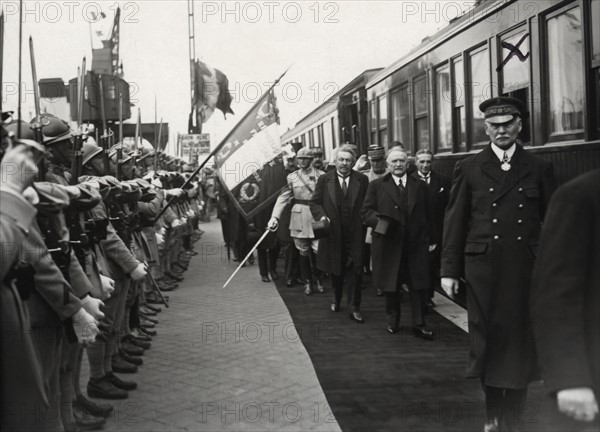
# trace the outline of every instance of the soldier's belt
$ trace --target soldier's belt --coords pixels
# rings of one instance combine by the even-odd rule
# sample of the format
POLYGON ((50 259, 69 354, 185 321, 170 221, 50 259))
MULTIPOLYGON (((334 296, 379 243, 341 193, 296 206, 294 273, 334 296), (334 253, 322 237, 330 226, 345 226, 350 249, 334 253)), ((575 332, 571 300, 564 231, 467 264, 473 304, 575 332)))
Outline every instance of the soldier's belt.
POLYGON ((310 205, 310 200, 306 200, 294 199, 294 204, 306 205, 310 205))

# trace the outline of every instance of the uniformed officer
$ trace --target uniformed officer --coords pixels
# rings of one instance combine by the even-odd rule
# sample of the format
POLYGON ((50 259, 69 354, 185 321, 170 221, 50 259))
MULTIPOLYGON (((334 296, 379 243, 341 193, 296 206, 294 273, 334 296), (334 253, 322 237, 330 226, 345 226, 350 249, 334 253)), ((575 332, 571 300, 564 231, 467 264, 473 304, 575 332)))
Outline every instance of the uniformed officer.
POLYGON ((323 149, 320 147, 313 147, 309 148, 310 153, 312 156, 312 164, 311 162, 312 167, 318 170, 324 171, 323 153, 323 149))
POLYGON ((316 273, 316 254, 318 250, 318 242, 315 238, 312 226, 314 219, 310 211, 309 202, 312 198, 318 178, 325 173, 320 170, 311 166, 313 157, 309 149, 303 148, 298 151, 296 158, 300 169, 287 176, 288 187, 279 196, 273 210, 269 224, 269 228, 274 229, 278 227, 280 218, 286 206, 293 201, 289 229, 295 245, 300 254, 300 266, 301 276, 305 283, 304 294, 311 295, 314 289, 323 294, 324 289, 316 273))
POLYGON ((487 431, 516 430, 520 413, 525 400, 528 383, 535 378, 536 359, 528 309, 531 276, 543 218, 549 199, 556 186, 551 163, 528 153, 518 142, 525 108, 518 99, 503 97, 485 100, 479 107, 485 116, 485 130, 491 141, 481 152, 457 163, 455 169, 449 204, 445 215, 441 269, 441 286, 451 297, 457 292, 459 279, 463 274, 466 281, 470 344, 468 377, 480 377, 486 398, 487 431))

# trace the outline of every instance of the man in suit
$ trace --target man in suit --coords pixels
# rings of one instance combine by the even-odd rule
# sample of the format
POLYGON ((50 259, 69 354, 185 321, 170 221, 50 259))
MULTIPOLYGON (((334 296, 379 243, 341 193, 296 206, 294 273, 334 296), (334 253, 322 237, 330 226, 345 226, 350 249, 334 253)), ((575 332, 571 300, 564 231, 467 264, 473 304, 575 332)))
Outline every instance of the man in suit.
POLYGON ((389 173, 373 181, 369 185, 361 214, 364 224, 372 228, 373 281, 385 294, 388 322, 387 331, 393 334, 399 330, 401 289, 403 284, 408 284, 414 335, 429 340, 433 339, 433 332, 425 326, 423 312, 424 294, 429 284, 428 262, 430 213, 426 187, 424 183, 407 174, 407 152, 397 147, 388 151, 387 162, 389 173))
POLYGON ((464 275, 466 282, 470 345, 468 377, 479 377, 486 397, 486 431, 517 430, 529 382, 536 378, 536 359, 529 312, 529 297, 531 277, 543 219, 548 202, 555 188, 553 171, 550 163, 527 152, 516 142, 522 126, 524 107, 517 98, 496 97, 482 102, 479 107, 485 117, 485 131, 492 142, 479 153, 457 163, 444 224, 441 270, 441 286, 451 298, 458 290, 458 279, 464 275))
POLYGON ((427 185, 427 195, 432 217, 432 224, 430 227, 430 241, 432 250, 428 254, 430 281, 426 294, 425 303, 427 312, 434 307, 433 297, 435 289, 439 288, 440 274, 441 248, 444 216, 449 197, 450 185, 450 180, 443 176, 432 170, 432 166, 434 159, 433 153, 427 149, 419 149, 416 154, 416 165, 417 171, 412 174, 412 176, 427 185))
MULTIPOLYGON (((531 319, 536 331, 536 341, 543 378, 550 394, 556 399, 554 406, 561 412, 575 420, 562 416, 553 423, 562 430, 593 430, 589 424, 598 414, 598 399, 600 392, 600 259, 600 169, 596 169, 561 186, 553 196, 548 208, 540 241, 540 252, 534 269, 531 293, 531 319)), ((595 430, 599 430, 597 420, 595 430)))
POLYGON ((352 169, 356 160, 356 155, 353 149, 345 144, 338 149, 335 161, 336 168, 319 177, 311 203, 311 212, 316 220, 329 220, 330 226, 330 233, 328 237, 320 239, 317 258, 317 266, 321 271, 330 273, 334 290, 334 299, 330 309, 335 312, 339 311, 344 285, 344 278, 353 277, 352 283, 346 285, 349 291, 347 295, 348 305, 353 307, 349 317, 359 323, 363 323, 364 319, 360 313, 363 247, 365 235, 365 229, 360 218, 360 210, 362 206, 368 185, 368 177, 352 169))

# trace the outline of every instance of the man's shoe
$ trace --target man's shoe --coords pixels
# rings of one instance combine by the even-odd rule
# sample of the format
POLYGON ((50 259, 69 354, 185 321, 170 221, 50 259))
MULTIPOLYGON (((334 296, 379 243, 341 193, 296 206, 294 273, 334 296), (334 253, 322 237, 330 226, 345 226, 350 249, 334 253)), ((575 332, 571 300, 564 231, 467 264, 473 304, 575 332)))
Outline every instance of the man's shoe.
POLYGON ((358 323, 364 323, 364 319, 361 314, 360 312, 354 312, 350 313, 350 318, 358 323))
POLYGON ((137 387, 137 383, 132 381, 126 381, 121 379, 116 375, 112 372, 110 372, 106 374, 106 376, 111 383, 116 387, 120 389, 128 391, 135 390, 137 387))
POLYGON ((336 312, 340 311, 339 310, 339 305, 335 303, 332 303, 330 306, 331 311, 336 312))
POLYGON ((159 324, 160 323, 159 319, 155 317, 151 317, 146 315, 142 313, 140 313, 141 316, 144 321, 147 321, 155 325, 159 324))
POLYGON ((160 307, 156 306, 154 306, 146 304, 145 307, 150 310, 156 313, 159 313, 163 310, 160 307))
POLYGON ((146 341, 143 341, 131 336, 125 336, 122 341, 131 343, 131 344, 141 348, 145 350, 151 348, 151 343, 146 341))
POLYGON ((315 286, 317 292, 321 294, 323 294, 325 291, 324 287, 321 282, 318 278, 315 278, 313 282, 313 286, 315 286))
MULTIPOLYGON (((145 331, 145 330, 154 329, 156 326, 156 324, 152 322, 146 317, 140 316, 140 328, 145 331)), ((148 333, 150 336, 154 336, 152 334, 148 333)))
POLYGON ((433 340, 433 331, 424 326, 417 326, 413 327, 413 333, 415 337, 417 337, 421 338, 425 340, 433 340))
POLYGON ((84 409, 77 405, 73 404, 73 417, 77 426, 79 430, 95 430, 103 428, 106 422, 106 418, 96 416, 88 412, 84 409))
POLYGON ((312 294, 312 288, 310 283, 306 283, 304 289, 304 294, 307 295, 307 296, 312 294))
POLYGON ((277 273, 278 272, 272 271, 269 272, 269 273, 272 280, 275 281, 279 279, 279 277, 277 273))
POLYGON ((126 353, 133 356, 142 356, 144 353, 144 349, 143 349, 128 342, 122 342, 121 347, 122 345, 122 350, 126 353))
POLYGON ((114 408, 111 404, 105 403, 97 403, 90 400, 86 398, 83 394, 79 394, 73 404, 74 408, 76 405, 82 408, 86 411, 98 417, 107 417, 110 415, 114 408))
POLYGON ((377 296, 381 296, 380 297, 384 295, 384 292, 380 289, 378 287, 377 292, 377 296))
POLYGON ((165 272, 165 275, 174 280, 179 282, 184 280, 183 276, 180 276, 173 273, 174 272, 167 272, 169 271, 165 272))
POLYGON ((90 378, 87 387, 87 392, 90 397, 100 398, 105 399, 124 399, 128 397, 128 392, 124 390, 120 389, 116 387, 110 382, 106 376, 96 379, 90 378))
POLYGON ((151 337, 156 336, 157 334, 156 330, 152 330, 149 326, 148 328, 147 325, 149 325, 153 327, 154 327, 154 324, 148 322, 146 326, 146 324, 142 321, 139 326, 138 328, 142 333, 151 337))
POLYGON ((286 286, 289 288, 293 287, 294 285, 294 283, 292 279, 288 279, 286 282, 286 286))
POLYGON ((130 336, 140 341, 149 342, 153 341, 151 337, 143 333, 140 329, 136 327, 130 331, 130 336))
POLYGON ((137 366, 124 360, 121 356, 115 354, 112 358, 111 365, 114 372, 121 373, 133 373, 137 372, 137 366))
POLYGON ((143 359, 137 356, 130 355, 128 354, 123 350, 119 350, 119 355, 127 362, 133 364, 137 366, 141 366, 143 363, 143 359))
POLYGON ((271 281, 268 276, 261 276, 261 280, 266 283, 271 281))
MULTIPOLYGON (((158 297, 154 296, 152 297, 146 298, 146 303, 151 304, 158 304, 163 305, 164 303, 162 299, 158 297)), ((164 301, 168 303, 169 299, 169 296, 167 295, 163 295, 164 301)), ((152 315, 153 316, 157 314, 152 315)))
POLYGON ((388 333, 393 334, 397 333, 399 331, 398 327, 388 325, 386 330, 387 330, 388 333))
POLYGON ((156 316, 157 314, 156 312, 152 310, 145 306, 141 306, 138 310, 139 312, 147 316, 156 316))

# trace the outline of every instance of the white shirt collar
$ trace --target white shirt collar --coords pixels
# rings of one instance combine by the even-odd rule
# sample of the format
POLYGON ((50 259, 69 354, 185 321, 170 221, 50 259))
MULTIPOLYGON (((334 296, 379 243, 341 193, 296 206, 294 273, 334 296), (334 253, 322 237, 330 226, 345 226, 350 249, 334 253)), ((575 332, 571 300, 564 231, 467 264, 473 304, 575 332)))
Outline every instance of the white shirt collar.
POLYGON ((506 152, 509 160, 511 160, 516 150, 516 143, 513 143, 513 144, 509 149, 505 150, 503 150, 497 146, 493 143, 491 143, 491 147, 493 151, 501 162, 502 162, 504 157, 504 153, 506 152))
POLYGON ((402 177, 397 177, 396 175, 392 174, 393 179, 397 186, 398 186, 400 181, 402 182, 403 186, 406 186, 407 176, 406 172, 402 177))

